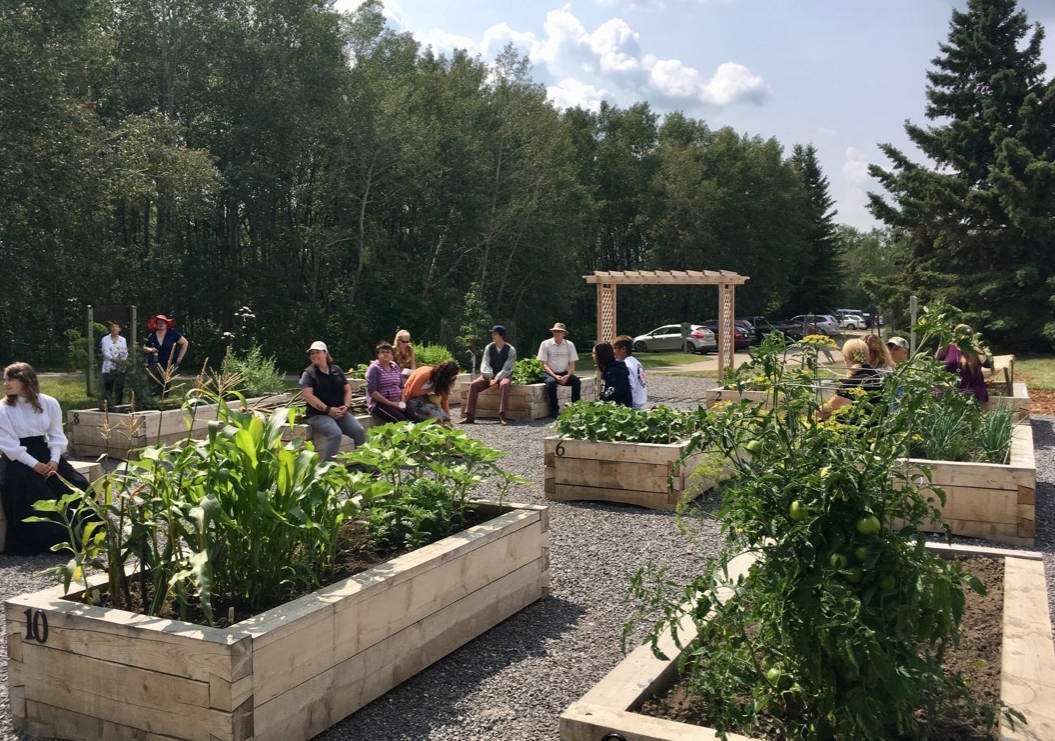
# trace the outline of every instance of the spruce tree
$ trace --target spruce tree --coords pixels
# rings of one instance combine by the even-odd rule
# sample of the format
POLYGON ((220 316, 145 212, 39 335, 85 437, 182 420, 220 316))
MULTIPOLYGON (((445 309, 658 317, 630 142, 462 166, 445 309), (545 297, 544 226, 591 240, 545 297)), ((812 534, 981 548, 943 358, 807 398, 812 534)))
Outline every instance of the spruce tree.
POLYGON ((1042 26, 1032 26, 1014 0, 969 0, 965 11, 953 11, 949 35, 927 76, 927 128, 906 122, 906 133, 931 162, 918 165, 889 143, 880 146, 894 165, 889 171, 873 164, 870 170, 888 192, 890 200, 869 193, 871 211, 884 222, 909 236, 910 254, 902 286, 926 299, 944 296, 967 311, 969 320, 989 338, 1006 347, 1040 350, 1055 340, 1055 322, 1044 327, 1055 293, 1055 85, 1045 79, 1041 58, 1042 26))
POLYGON ((795 145, 790 163, 800 178, 803 187, 804 207, 800 215, 803 243, 797 269, 791 278, 791 301, 793 313, 820 312, 835 309, 831 304, 838 291, 839 277, 838 242, 834 220, 836 213, 832 208, 835 202, 830 194, 828 181, 819 164, 815 147, 811 144, 806 146, 795 145))

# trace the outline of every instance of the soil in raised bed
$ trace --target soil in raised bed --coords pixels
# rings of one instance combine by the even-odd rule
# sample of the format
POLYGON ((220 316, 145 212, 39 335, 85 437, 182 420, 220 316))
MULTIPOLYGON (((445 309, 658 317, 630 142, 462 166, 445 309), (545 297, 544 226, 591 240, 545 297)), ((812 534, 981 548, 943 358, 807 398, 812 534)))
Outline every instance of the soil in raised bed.
MULTIPOLYGON (((346 522, 339 534, 337 557, 332 569, 320 580, 321 587, 290 592, 262 605, 255 609, 239 596, 213 594, 214 620, 213 627, 224 628, 324 587, 360 573, 413 550, 405 547, 374 547, 363 521, 354 519, 346 522)), ((188 601, 187 614, 181 615, 175 601, 167 601, 157 616, 207 626, 209 622, 196 599, 192 598, 188 601)), ((132 612, 145 614, 152 600, 149 580, 144 586, 135 574, 128 579, 130 606, 121 607, 132 612), (146 597, 144 600, 142 586, 146 587, 146 597)), ((437 540, 488 521, 496 516, 495 512, 487 508, 474 508, 465 512, 465 521, 437 540)), ((109 608, 116 607, 107 588, 92 589, 92 600, 85 599, 85 592, 66 598, 109 608)))
MULTIPOLYGON (((966 568, 981 580, 987 591, 984 596, 965 588, 966 605, 961 625, 961 639, 959 645, 947 651, 945 665, 947 674, 962 673, 971 689, 973 700, 980 706, 990 705, 996 714, 997 726, 989 730, 981 713, 970 713, 962 702, 947 706, 944 713, 936 718, 927 720, 920 716, 928 730, 928 741, 989 741, 998 738, 1001 650, 1004 559, 984 557, 964 558, 966 568)), ((712 726, 713 718, 701 700, 689 692, 687 678, 681 677, 665 692, 645 702, 639 710, 642 714, 702 726, 712 726)))

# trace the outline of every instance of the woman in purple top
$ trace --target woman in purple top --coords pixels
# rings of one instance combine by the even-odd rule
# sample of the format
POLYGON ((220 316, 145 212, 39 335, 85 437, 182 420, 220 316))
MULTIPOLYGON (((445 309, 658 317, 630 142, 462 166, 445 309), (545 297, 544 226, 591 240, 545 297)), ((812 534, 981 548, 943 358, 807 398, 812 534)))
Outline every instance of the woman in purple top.
MULTIPOLYGON (((960 378, 958 387, 961 391, 975 395, 980 402, 988 401, 988 393, 981 367, 989 367, 989 359, 986 353, 980 350, 980 354, 972 353, 964 353, 955 343, 951 343, 943 350, 939 350, 935 356, 939 361, 943 361, 946 371, 957 374, 960 378)), ((969 326, 962 324, 955 327, 956 334, 965 333, 969 337, 973 337, 973 332, 969 326)))
POLYGON ((402 388, 404 380, 400 367, 393 359, 393 349, 390 343, 383 341, 376 346, 377 359, 370 364, 365 374, 367 394, 367 405, 370 413, 383 423, 405 421, 413 421, 406 409, 406 405, 402 400, 402 388))

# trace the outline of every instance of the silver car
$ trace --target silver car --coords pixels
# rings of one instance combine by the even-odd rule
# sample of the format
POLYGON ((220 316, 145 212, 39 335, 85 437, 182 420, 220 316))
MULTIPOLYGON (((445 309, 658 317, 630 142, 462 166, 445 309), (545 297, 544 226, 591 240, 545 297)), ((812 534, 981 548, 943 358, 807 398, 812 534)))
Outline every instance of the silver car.
POLYGON ((835 318, 829 315, 798 315, 787 321, 792 323, 813 324, 826 335, 832 337, 840 335, 840 329, 838 323, 835 318))
POLYGON ((632 349, 636 352, 645 352, 669 350, 673 351, 681 350, 687 353, 703 353, 717 350, 717 341, 713 332, 708 328, 695 324, 689 325, 687 334, 683 339, 682 324, 671 324, 657 328, 648 333, 634 337, 632 349))

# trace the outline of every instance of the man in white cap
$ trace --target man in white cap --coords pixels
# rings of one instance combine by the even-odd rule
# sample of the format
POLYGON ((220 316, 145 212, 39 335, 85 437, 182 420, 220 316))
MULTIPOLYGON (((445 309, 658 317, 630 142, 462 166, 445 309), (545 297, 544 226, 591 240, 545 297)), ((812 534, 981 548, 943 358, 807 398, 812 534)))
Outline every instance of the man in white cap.
POLYGON ((342 434, 351 437, 358 448, 365 442, 366 432, 354 415, 348 412, 351 400, 351 388, 342 370, 334 364, 325 343, 321 341, 314 341, 308 351, 311 364, 303 371, 300 382, 301 393, 307 404, 306 422, 325 437, 320 456, 323 461, 331 460, 339 450, 342 434))
POLYGON ((556 417, 558 412, 557 384, 571 386, 572 402, 579 401, 581 394, 581 380, 573 374, 578 357, 574 344, 566 339, 567 329, 563 323, 558 322, 550 330, 553 338, 542 341, 537 354, 537 359, 542 362, 545 375, 544 377, 551 416, 556 417))
POLYGON ((892 359, 895 366, 908 360, 909 354, 909 342, 904 338, 899 336, 889 337, 886 343, 887 347, 890 353, 892 359))

